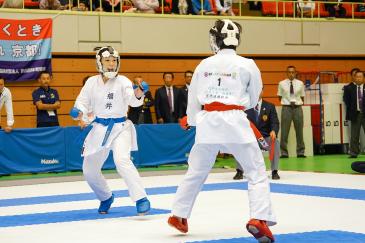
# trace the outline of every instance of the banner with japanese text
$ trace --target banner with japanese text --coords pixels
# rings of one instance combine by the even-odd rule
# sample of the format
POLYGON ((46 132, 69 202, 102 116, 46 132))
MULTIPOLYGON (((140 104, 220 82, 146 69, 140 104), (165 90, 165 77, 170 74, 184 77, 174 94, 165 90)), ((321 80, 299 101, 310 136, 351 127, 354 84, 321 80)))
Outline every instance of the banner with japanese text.
POLYGON ((4 77, 6 81, 15 81, 36 80, 40 72, 45 71, 51 72, 51 51, 52 29, 52 19, 35 19, 27 20, 5 19, 0 19, 0 76, 4 77))

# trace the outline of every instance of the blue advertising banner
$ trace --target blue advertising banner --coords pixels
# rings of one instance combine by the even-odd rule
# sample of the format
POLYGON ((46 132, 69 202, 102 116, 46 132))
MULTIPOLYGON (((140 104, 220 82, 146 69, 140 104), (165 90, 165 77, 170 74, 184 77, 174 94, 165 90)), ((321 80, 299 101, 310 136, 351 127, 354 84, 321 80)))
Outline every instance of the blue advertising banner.
MULTIPOLYGON (((81 132, 79 127, 53 127, 49 128, 25 129, 15 129, 10 133, 6 133, 0 129, 0 175, 6 174, 23 173, 52 172, 56 172, 78 170, 82 170, 81 146, 76 144, 75 140, 81 132)), ((137 167, 150 166, 173 163, 185 163, 191 148, 194 142, 195 133, 194 129, 187 131, 182 130, 178 124, 164 124, 162 125, 142 125, 136 126, 137 134, 137 139, 139 150, 131 152, 131 159, 137 167)), ((116 169, 111 152, 102 169, 116 169)))
POLYGON ((66 171, 78 170, 82 169, 82 161, 81 152, 82 146, 78 144, 75 143, 75 140, 81 132, 81 129, 78 127, 65 127, 64 130, 64 141, 67 146, 65 148, 65 156, 67 159, 66 171))
POLYGON ((161 124, 152 125, 142 124, 137 127, 137 131, 139 152, 139 165, 148 166, 173 163, 183 163, 187 161, 188 155, 193 145, 195 136, 195 128, 188 131, 182 130, 178 124, 161 124))
POLYGON ((8 134, 1 130, 0 133, 0 174, 39 172, 58 171, 65 171, 66 165, 64 135, 63 128, 57 127, 52 128, 24 129, 15 129, 10 133, 8 134))

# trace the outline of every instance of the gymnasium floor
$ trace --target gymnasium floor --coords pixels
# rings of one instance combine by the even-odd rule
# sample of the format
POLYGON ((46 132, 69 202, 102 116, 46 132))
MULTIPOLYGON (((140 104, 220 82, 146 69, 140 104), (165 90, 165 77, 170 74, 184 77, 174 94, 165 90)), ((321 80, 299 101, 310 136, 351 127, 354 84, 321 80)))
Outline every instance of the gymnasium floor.
MULTIPOLYGON (((239 242, 256 242, 246 231, 244 227, 249 218, 246 181, 232 181, 234 171, 228 168, 227 172, 211 173, 203 190, 196 201, 192 216, 189 221, 189 233, 185 235, 180 234, 166 224, 176 187, 183 177, 183 170, 178 173, 163 173, 159 176, 154 175, 144 176, 143 180, 151 201, 153 209, 149 215, 137 217, 134 205, 128 197, 125 184, 121 179, 108 179, 108 183, 117 197, 108 215, 98 215, 96 210, 98 203, 90 189, 80 176, 76 181, 12 186, 6 186, 6 179, 2 178, 0 190, 0 242, 12 243, 35 242, 39 243, 94 242, 155 242, 168 243, 207 242, 211 243, 220 242, 234 243, 239 242)), ((292 243, 313 242, 365 242, 365 175, 346 174, 280 171, 281 181, 272 181, 271 188, 273 205, 279 223, 271 228, 278 242, 292 243)), ((299 165, 307 160, 319 161, 313 157, 302 160, 297 159, 281 160, 283 167, 290 161, 299 165)), ((344 161, 344 157, 338 159, 344 161)), ((327 167, 321 164, 321 168, 327 167)))

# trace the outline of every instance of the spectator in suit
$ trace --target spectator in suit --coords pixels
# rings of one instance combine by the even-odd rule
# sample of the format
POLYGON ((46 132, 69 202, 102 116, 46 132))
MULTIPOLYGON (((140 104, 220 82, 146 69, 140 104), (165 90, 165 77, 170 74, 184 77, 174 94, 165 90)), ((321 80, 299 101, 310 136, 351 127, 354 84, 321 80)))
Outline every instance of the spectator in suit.
POLYGON ((359 144, 360 130, 362 125, 365 132, 365 118, 364 113, 365 109, 364 100, 364 73, 361 71, 357 71, 355 75, 355 81, 345 86, 344 89, 343 99, 346 106, 346 120, 351 121, 351 128, 350 149, 349 153, 351 158, 356 158, 360 152, 359 148, 359 144))
POLYGON ((293 66, 287 66, 287 78, 279 83, 278 90, 278 96, 281 102, 282 107, 281 120, 281 158, 288 158, 287 142, 291 124, 293 120, 296 135, 297 149, 297 158, 305 158, 305 146, 303 136, 303 132, 304 120, 302 106, 304 102, 304 98, 305 94, 303 81, 296 79, 296 68, 293 66))
MULTIPOLYGON (((263 92, 261 92, 259 101, 256 107, 246 111, 247 117, 257 128, 261 133, 269 146, 269 153, 273 149, 274 155, 271 161, 272 179, 275 180, 281 179, 278 173, 280 150, 280 144, 277 138, 278 133, 279 129, 279 122, 276 110, 274 104, 273 104, 262 99, 263 92)), ((237 172, 233 179, 238 180, 243 178, 243 170, 241 166, 237 163, 236 164, 237 172)))
MULTIPOLYGON (((128 117, 133 123, 134 124, 151 124, 153 123, 150 109, 154 104, 154 100, 150 91, 147 91, 145 94, 143 105, 136 107, 131 107, 129 108, 128 117)), ((142 83, 143 79, 141 76, 136 76, 133 81, 135 86, 136 85, 142 83)))
POLYGON ((355 79, 356 75, 357 72, 361 70, 358 68, 354 68, 350 71, 351 77, 351 82, 355 83, 355 79))
POLYGON ((57 90, 53 89, 49 86, 52 77, 50 73, 44 71, 39 74, 38 81, 40 83, 40 87, 33 91, 32 95, 33 99, 33 103, 37 109, 37 127, 44 127, 59 126, 58 116, 57 115, 57 111, 61 106, 59 96, 57 90))
POLYGON ((337 16, 338 17, 342 18, 346 17, 346 10, 342 5, 342 0, 336 0, 338 1, 332 0, 327 0, 327 2, 338 2, 336 3, 325 3, 325 8, 328 12, 329 13, 329 17, 333 18, 337 16))
POLYGON ((157 122, 161 124, 164 123, 177 123, 178 121, 180 108, 179 103, 179 98, 180 92, 179 88, 173 86, 174 74, 170 72, 166 72, 163 74, 163 78, 165 85, 156 90, 155 97, 155 107, 157 122))
POLYGON ((189 70, 185 72, 184 76, 185 80, 185 84, 180 90, 180 98, 179 102, 180 106, 180 113, 179 118, 186 116, 187 103, 188 99, 188 93, 189 87, 193 74, 193 72, 189 70))
MULTIPOLYGON (((0 113, 3 106, 5 105, 6 112, 7 116, 7 124, 4 128, 5 133, 9 133, 13 130, 12 129, 14 122, 13 110, 12 101, 12 97, 11 93, 9 89, 5 87, 5 78, 4 78, 0 76, 0 113)), ((1 124, 0 122, 0 129, 2 129, 1 124)), ((1 120, 1 116, 0 114, 0 118, 1 120)))

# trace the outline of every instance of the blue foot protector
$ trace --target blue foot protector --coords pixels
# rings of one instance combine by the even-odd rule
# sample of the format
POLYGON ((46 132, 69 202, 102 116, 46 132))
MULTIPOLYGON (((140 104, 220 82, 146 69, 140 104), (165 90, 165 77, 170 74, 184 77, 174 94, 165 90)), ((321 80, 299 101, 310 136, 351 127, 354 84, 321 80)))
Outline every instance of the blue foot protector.
POLYGON ((147 211, 150 211, 150 201, 145 197, 146 198, 139 199, 136 203, 137 212, 139 215, 143 215, 149 212, 147 211))
POLYGON ((114 198, 114 194, 112 194, 112 196, 108 199, 104 201, 101 201, 98 211, 101 214, 107 214, 109 209, 110 209, 112 202, 113 204, 114 198))

